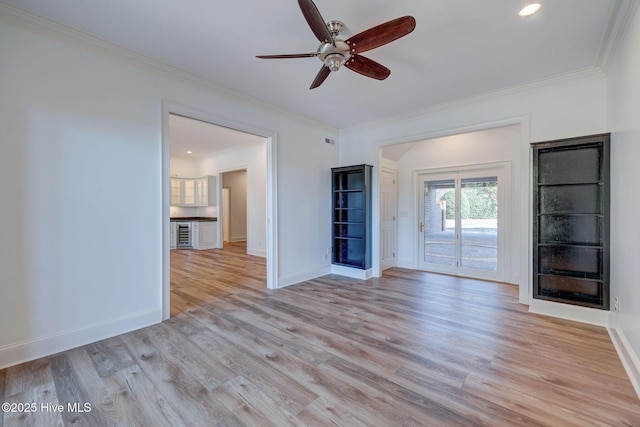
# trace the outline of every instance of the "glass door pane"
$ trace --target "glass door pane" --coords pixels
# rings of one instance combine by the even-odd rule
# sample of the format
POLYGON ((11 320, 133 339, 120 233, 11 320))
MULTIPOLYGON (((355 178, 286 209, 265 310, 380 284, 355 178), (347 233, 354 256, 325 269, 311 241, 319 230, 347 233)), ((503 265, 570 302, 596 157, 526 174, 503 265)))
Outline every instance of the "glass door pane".
POLYGON ((196 193, 195 184, 195 179, 186 179, 182 182, 184 182, 184 205, 195 205, 196 201, 195 197, 196 193))
POLYGON ((460 267, 497 271, 498 265, 498 176, 493 176, 483 177, 465 178, 461 180, 460 207, 461 228, 460 229, 461 252, 460 267))
POLYGON ((170 179, 170 196, 171 200, 170 202, 171 206, 180 206, 182 203, 182 180, 178 178, 174 179, 170 179))
POLYGON ((456 203, 455 178, 440 180, 424 180, 423 217, 421 225, 424 245, 423 262, 427 264, 436 264, 455 267, 457 263, 456 234, 456 203))

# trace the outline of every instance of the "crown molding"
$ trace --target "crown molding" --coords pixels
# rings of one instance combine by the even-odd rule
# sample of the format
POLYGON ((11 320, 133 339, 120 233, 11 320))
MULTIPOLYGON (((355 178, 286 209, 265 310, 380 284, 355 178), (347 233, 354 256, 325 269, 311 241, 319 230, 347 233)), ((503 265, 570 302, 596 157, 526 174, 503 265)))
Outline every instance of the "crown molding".
POLYGON ((608 70, 614 56, 618 49, 618 47, 624 38, 640 4, 640 0, 621 0, 616 3, 612 9, 609 22, 604 35, 597 61, 597 65, 606 73, 608 70))
POLYGON ((395 124, 430 115, 447 111, 510 96, 524 95, 529 93, 556 88, 569 86, 578 82, 601 79, 606 77, 605 73, 598 67, 590 67, 580 70, 562 74, 552 77, 483 93, 473 96, 454 100, 428 107, 409 111, 399 114, 361 123, 341 129, 341 135, 352 133, 363 129, 372 127, 389 126, 395 124))
POLYGON ((277 114, 291 118, 299 122, 304 122, 312 126, 334 131, 338 131, 338 128, 293 111, 278 107, 266 101, 251 96, 238 90, 222 85, 211 80, 155 59, 135 51, 118 46, 91 34, 71 27, 4 2, 0 0, 0 18, 11 17, 23 24, 34 26, 38 30, 45 30, 57 35, 69 38, 71 40, 102 51, 122 60, 128 61, 136 65, 194 84, 205 87, 223 96, 254 105, 277 114))

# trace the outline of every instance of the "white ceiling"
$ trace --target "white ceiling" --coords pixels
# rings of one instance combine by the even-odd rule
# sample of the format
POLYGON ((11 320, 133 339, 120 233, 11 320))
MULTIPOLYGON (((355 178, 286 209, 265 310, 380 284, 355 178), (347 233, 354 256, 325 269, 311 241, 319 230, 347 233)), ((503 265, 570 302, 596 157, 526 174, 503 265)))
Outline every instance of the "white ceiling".
POLYGON ((538 15, 521 19, 516 13, 526 2, 519 0, 314 0, 325 20, 339 19, 346 25, 340 37, 345 38, 398 16, 411 15, 418 21, 415 31, 402 39, 363 54, 391 69, 391 76, 385 81, 373 80, 343 68, 332 74, 322 86, 313 90, 307 89, 323 64, 316 58, 261 60, 254 55, 314 52, 319 45, 294 0, 255 0, 233 1, 191 0, 134 0, 90 1, 64 0, 0 0, 186 72, 335 127, 341 128, 506 88, 604 66, 620 29, 619 15, 627 12, 634 0, 538 0, 544 5, 538 15))
POLYGON ((259 143, 265 143, 265 138, 223 127, 214 125, 208 123, 193 119, 171 114, 169 120, 170 146, 170 156, 175 157, 181 157, 195 159, 202 159, 220 154, 221 152, 259 143))

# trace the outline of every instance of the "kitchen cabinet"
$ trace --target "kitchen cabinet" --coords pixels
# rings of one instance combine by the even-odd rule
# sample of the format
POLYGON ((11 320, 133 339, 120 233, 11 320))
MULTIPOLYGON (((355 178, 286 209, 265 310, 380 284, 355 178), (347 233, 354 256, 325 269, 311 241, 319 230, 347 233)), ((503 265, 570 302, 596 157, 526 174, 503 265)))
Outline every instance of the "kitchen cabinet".
POLYGON ((205 177, 190 178, 174 177, 170 178, 170 206, 191 207, 216 206, 216 193, 215 176, 203 176, 205 177))
POLYGON ((609 182, 610 160, 610 134, 590 136, 537 143, 532 144, 533 151, 534 251, 533 298, 578 305, 605 310, 609 310, 609 258, 610 186, 609 182))
POLYGON ((192 241, 193 249, 199 250, 212 249, 217 247, 216 230, 217 221, 196 221, 192 223, 192 241))
POLYGON ((357 165, 348 167, 332 168, 332 242, 333 246, 332 263, 341 266, 365 270, 371 268, 371 175, 372 165, 357 165))
POLYGON ((170 206, 180 206, 182 203, 182 193, 183 195, 182 184, 183 180, 180 178, 170 178, 170 206))

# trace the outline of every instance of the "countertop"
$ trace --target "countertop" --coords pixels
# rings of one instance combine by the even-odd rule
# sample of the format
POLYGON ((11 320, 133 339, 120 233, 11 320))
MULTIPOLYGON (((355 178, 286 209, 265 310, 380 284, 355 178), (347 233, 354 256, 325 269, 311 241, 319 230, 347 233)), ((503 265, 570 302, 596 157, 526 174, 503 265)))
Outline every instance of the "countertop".
POLYGON ((187 222, 196 222, 194 221, 202 222, 213 221, 217 221, 217 217, 171 217, 170 220, 172 222, 182 221, 187 222))

